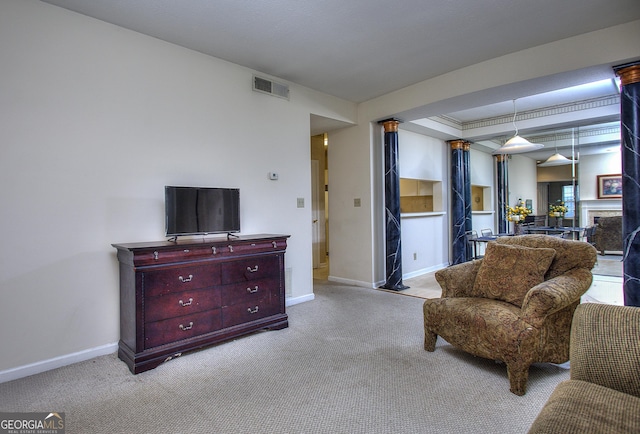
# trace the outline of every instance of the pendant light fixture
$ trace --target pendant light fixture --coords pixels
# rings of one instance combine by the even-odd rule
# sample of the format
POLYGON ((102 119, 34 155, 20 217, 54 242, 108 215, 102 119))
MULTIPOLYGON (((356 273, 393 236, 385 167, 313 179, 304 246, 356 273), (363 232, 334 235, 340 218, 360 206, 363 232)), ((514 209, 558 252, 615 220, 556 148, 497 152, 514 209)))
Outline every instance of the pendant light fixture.
POLYGON ((528 152, 536 150, 545 146, 541 144, 532 143, 522 137, 518 135, 518 129, 515 121, 517 113, 515 100, 513 100, 514 114, 512 122, 515 130, 514 136, 510 139, 502 146, 494 151, 493 152, 494 155, 499 154, 515 154, 528 152))
POLYGON ((555 153, 542 163, 538 164, 538 167, 549 167, 554 166, 567 165, 572 164, 572 160, 570 160, 562 155, 558 153, 555 153))
MULTIPOLYGON (((558 152, 557 147, 557 143, 555 146, 556 153, 551 156, 545 161, 542 163, 538 164, 538 167, 548 167, 565 165, 569 165, 578 161, 571 159, 565 157, 558 152)), ((573 131, 572 132, 572 144, 574 136, 573 131)), ((554 141, 555 144, 555 138, 554 141)))

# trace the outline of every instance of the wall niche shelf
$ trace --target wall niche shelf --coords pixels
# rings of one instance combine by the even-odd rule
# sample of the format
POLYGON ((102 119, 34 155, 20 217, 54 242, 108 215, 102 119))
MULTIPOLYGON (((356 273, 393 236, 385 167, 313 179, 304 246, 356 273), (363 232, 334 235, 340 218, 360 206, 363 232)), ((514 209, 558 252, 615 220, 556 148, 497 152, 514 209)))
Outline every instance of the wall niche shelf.
POLYGON ((491 200, 492 197, 491 192, 491 187, 487 186, 479 185, 475 185, 471 184, 472 208, 473 213, 484 211, 492 211, 492 207, 491 200))
POLYGON ((401 214, 405 215, 414 214, 418 214, 422 215, 432 213, 443 213, 443 205, 442 182, 438 181, 408 178, 400 178, 400 202, 401 214))

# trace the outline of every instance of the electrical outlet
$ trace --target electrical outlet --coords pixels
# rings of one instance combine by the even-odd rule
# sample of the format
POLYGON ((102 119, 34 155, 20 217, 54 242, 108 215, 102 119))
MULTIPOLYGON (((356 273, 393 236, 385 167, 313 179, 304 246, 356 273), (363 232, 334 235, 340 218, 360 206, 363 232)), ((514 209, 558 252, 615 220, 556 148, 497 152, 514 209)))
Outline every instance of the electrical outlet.
POLYGON ((305 204, 304 206, 304 198, 297 198, 297 207, 300 208, 304 208, 305 204))
POLYGON ((361 198, 354 198, 354 207, 361 207, 361 198))
POLYGON ((413 254, 413 259, 416 260, 417 260, 417 254, 415 251, 413 254))

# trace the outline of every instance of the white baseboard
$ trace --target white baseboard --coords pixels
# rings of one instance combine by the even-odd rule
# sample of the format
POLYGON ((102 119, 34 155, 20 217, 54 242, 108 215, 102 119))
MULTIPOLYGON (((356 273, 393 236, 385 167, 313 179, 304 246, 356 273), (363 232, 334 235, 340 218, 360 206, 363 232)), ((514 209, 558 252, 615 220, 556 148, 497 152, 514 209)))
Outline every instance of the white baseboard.
POLYGON ((305 302, 314 300, 315 296, 313 293, 304 296, 296 297, 290 297, 285 299, 285 303, 286 307, 292 306, 298 304, 305 302))
MULTIPOLYGON (((378 288, 384 285, 386 281, 375 282, 373 283, 354 280, 341 278, 332 276, 328 276, 328 280, 334 282, 349 285, 370 288, 378 288)), ((403 274, 403 279, 408 279, 414 277, 420 276, 429 273, 434 272, 449 266, 448 262, 442 264, 422 269, 405 274, 403 274)))
POLYGON ((418 270, 404 274, 403 275, 403 279, 409 279, 415 277, 421 276, 425 274, 437 271, 444 268, 448 267, 450 265, 447 263, 443 264, 442 264, 418 270))
MULTIPOLYGON (((0 383, 6 382, 33 375, 61 367, 91 359, 97 357, 117 352, 118 350, 118 342, 109 344, 74 353, 61 356, 31 364, 5 370, 0 372, 0 383)), ((313 293, 305 296, 290 298, 286 298, 286 306, 290 306, 312 300, 316 297, 313 293)))
POLYGON ((371 283, 372 282, 366 282, 349 279, 339 278, 340 277, 329 276, 328 281, 334 282, 342 284, 363 287, 370 288, 374 288, 378 287, 376 285, 371 283))
POLYGON ((0 371, 0 383, 6 382, 36 374, 87 360, 97 357, 117 352, 118 348, 118 343, 112 343, 82 351, 57 357, 27 365, 0 371))

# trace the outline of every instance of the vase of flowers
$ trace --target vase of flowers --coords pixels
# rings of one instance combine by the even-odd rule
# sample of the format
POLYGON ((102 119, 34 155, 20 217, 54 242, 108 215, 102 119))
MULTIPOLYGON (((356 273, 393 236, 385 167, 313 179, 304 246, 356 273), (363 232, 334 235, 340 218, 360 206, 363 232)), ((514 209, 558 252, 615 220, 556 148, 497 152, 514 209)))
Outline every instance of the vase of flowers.
POLYGON ((549 207, 549 216, 556 218, 556 227, 562 227, 562 220, 565 214, 568 210, 563 201, 559 201, 555 204, 551 204, 549 207))
POLYGON ((524 203, 520 198, 516 205, 512 207, 507 205, 507 220, 514 223, 514 232, 516 235, 520 235, 524 233, 523 223, 524 223, 526 217, 531 214, 532 210, 526 207, 524 203))

